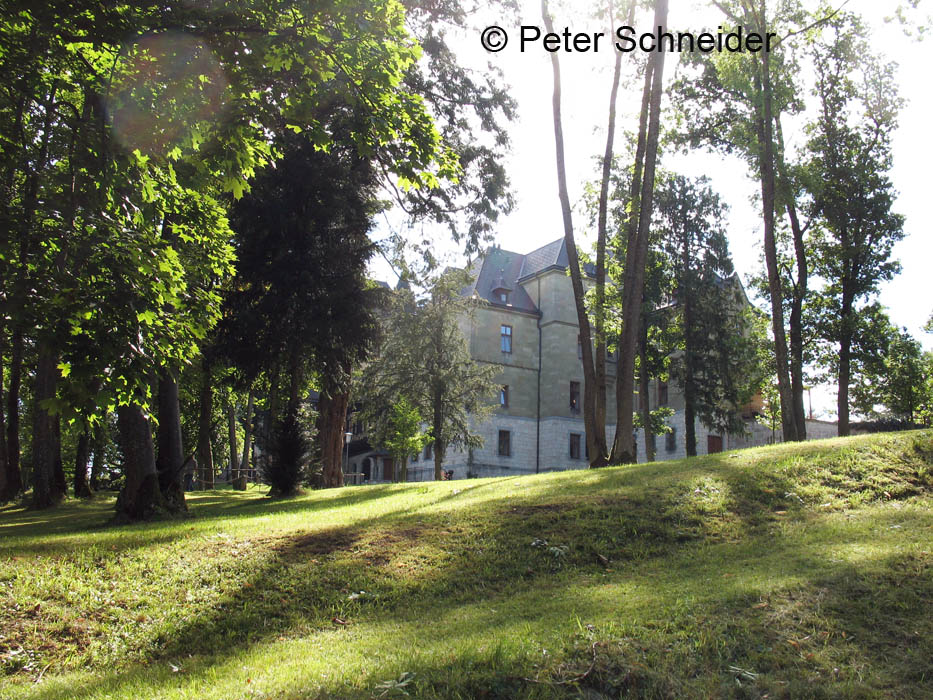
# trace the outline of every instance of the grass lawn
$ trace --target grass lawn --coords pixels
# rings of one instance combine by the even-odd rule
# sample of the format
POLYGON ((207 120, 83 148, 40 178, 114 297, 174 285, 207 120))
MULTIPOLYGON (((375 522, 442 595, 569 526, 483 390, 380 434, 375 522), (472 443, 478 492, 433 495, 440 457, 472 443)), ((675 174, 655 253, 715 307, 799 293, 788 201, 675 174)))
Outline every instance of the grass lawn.
POLYGON ((800 698, 933 698, 933 431, 769 447, 673 462, 522 477, 347 488, 273 501, 260 489, 190 495, 191 518, 129 526, 107 526, 114 499, 101 497, 41 514, 10 506, 0 509, 0 700, 96 698, 421 698, 800 698))

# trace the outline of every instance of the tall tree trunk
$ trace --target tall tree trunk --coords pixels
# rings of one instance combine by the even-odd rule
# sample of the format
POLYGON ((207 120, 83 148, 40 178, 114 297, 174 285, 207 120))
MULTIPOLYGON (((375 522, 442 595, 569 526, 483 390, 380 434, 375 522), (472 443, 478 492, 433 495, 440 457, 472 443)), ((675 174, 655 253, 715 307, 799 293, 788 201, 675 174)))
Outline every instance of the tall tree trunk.
POLYGON ((435 481, 442 481, 442 467, 446 450, 446 446, 443 439, 443 426, 444 422, 443 401, 443 389, 439 386, 433 386, 432 409, 432 432, 433 443, 434 477, 435 481))
POLYGON ((211 442, 212 430, 212 417, 213 409, 212 405, 213 393, 211 378, 211 369, 208 361, 205 357, 202 361, 202 370, 199 401, 198 442, 198 490, 214 489, 214 467, 211 442))
POLYGON ((254 393, 252 387, 248 391, 246 414, 244 424, 244 442, 242 455, 239 469, 240 475, 249 478, 252 452, 253 417, 254 401, 254 393))
POLYGON ((682 300, 684 307, 684 335, 685 339, 684 358, 684 393, 685 407, 684 411, 685 425, 685 450, 688 457, 697 456, 697 451, 695 421, 696 415, 695 356, 694 351, 693 334, 698 331, 694 328, 693 313, 693 305, 689 294, 685 294, 682 300))
POLYGON ((179 390, 177 381, 170 371, 166 370, 160 374, 158 381, 158 420, 157 443, 158 447, 156 466, 160 490, 167 506, 173 511, 187 511, 184 494, 184 475, 186 463, 183 446, 181 424, 179 390))
POLYGON ((9 376, 9 385, 7 395, 7 413, 6 440, 7 474, 5 495, 7 500, 11 500, 17 497, 23 490, 23 483, 20 462, 20 440, 19 436, 20 414, 19 406, 24 348, 24 337, 22 331, 14 326, 11 342, 11 352, 9 376))
POLYGON ((54 399, 56 394, 57 364, 56 357, 45 344, 40 344, 33 395, 33 437, 32 442, 33 464, 33 491, 32 508, 42 509, 50 507, 59 502, 64 495, 56 482, 56 460, 60 458, 59 443, 56 439, 56 416, 51 415, 42 405, 44 401, 54 399))
POLYGON ((852 321, 854 301, 854 295, 850 289, 850 283, 848 279, 842 279, 842 300, 839 319, 842 330, 840 334, 839 362, 837 398, 838 425, 838 436, 842 437, 850 435, 849 414, 849 388, 851 380, 851 349, 853 333, 852 331, 853 325, 852 321))
MULTIPOLYGON (((662 95, 665 52, 659 51, 651 55, 649 62, 654 64, 651 74, 651 87, 645 147, 644 168, 639 205, 637 235, 628 243, 623 290, 623 322, 617 371, 619 375, 619 388, 621 396, 617 397, 617 402, 620 407, 617 417, 617 427, 612 462, 633 463, 638 459, 634 439, 634 368, 637 349, 638 331, 642 310, 645 270, 653 202, 654 185, 660 130, 660 107, 662 95)), ((662 28, 667 26, 668 0, 656 0, 653 26, 662 28)))
POLYGON ((64 471, 62 452, 61 425, 61 418, 59 414, 56 414, 53 419, 53 437, 54 475, 55 491, 63 497, 67 494, 67 483, 64 471))
POLYGON ((648 323, 647 315, 643 313, 641 324, 640 361, 641 367, 639 375, 640 385, 639 389, 646 454, 646 461, 652 463, 655 459, 655 438, 651 422, 650 391, 650 376, 648 370, 648 323))
MULTIPOLYGON (((626 241, 624 261, 619 253, 619 262, 623 264, 623 288, 627 285, 631 286, 630 271, 634 269, 635 261, 634 247, 637 234, 640 211, 640 202, 644 163, 647 140, 647 133, 654 63, 649 60, 646 65, 635 157, 633 168, 633 174, 629 196, 630 208, 625 231, 626 241)), ((626 409, 623 397, 623 391, 622 332, 618 339, 615 395, 617 416, 617 427, 610 458, 610 463, 617 464, 622 462, 622 441, 620 433, 620 418, 626 409)))
POLYGON ((88 464, 90 453, 90 448, 91 438, 89 429, 86 425, 79 437, 75 455, 74 494, 76 498, 89 498, 92 494, 88 482, 88 464))
MULTIPOLYGON (((603 444, 598 446, 597 460, 591 460, 591 466, 603 466, 608 463, 609 451, 605 435, 605 429, 607 413, 607 369, 605 319, 606 248, 607 242, 608 194, 614 154, 614 139, 616 116, 616 107, 620 78, 622 53, 617 51, 615 55, 612 84, 610 94, 606 143, 603 159, 598 211, 595 291, 596 297, 594 313, 595 319, 594 337, 596 398, 594 419, 602 431, 603 444)), ((614 27, 615 21, 612 0, 609 0, 609 25, 614 27)), ((630 1, 627 25, 633 22, 635 3, 630 1)))
POLYGON ((319 403, 318 434, 322 467, 322 479, 324 487, 339 487, 343 485, 343 470, 342 465, 347 411, 349 400, 348 392, 333 389, 333 396, 322 390, 319 403))
POLYGON ((804 408, 803 361, 803 305, 807 294, 808 280, 808 268, 807 255, 804 239, 804 231, 801 226, 796 205, 796 197, 784 158, 785 148, 780 113, 774 116, 775 137, 777 144, 776 166, 786 211, 791 225, 796 265, 796 282, 792 288, 791 309, 789 321, 791 401, 792 401, 796 434, 798 440, 806 440, 806 413, 804 408))
POLYGON ((236 420, 236 409, 232 401, 227 404, 228 437, 229 451, 229 475, 231 482, 239 477, 239 459, 237 451, 236 420))
POLYGON ((849 387, 851 375, 851 337, 842 337, 840 344, 837 401, 838 423, 838 436, 842 437, 850 435, 849 414, 849 387))
POLYGON ((93 456, 91 466, 91 471, 89 485, 92 492, 99 490, 100 478, 103 468, 103 460, 105 445, 103 425, 98 425, 95 430, 93 444, 93 456))
MULTIPOLYGON (((770 53, 762 50, 759 62, 758 88, 761 96, 761 111, 757 117, 757 123, 764 231, 764 246, 772 314, 772 329, 774 337, 779 392, 781 404, 783 435, 785 441, 797 441, 797 429, 792 392, 788 370, 788 353, 784 322, 782 285, 778 268, 775 229, 776 176, 775 172, 773 94, 770 71, 770 53)), ((765 17, 759 17, 758 30, 766 37, 765 17)))
MULTIPOLYGON (((565 246, 567 253, 581 342, 584 380, 584 391, 583 412, 587 444, 591 466, 604 466, 607 462, 605 428, 605 421, 600 425, 597 421, 597 397, 599 392, 594 361, 591 331, 585 303, 585 291, 574 237, 571 208, 567 186, 561 112, 561 84, 558 52, 552 52, 551 57, 554 88, 552 102, 559 195, 562 212, 565 246)), ((547 0, 542 0, 542 15, 547 31, 553 33, 553 23, 548 8, 547 0)), ((440 472, 436 465, 436 479, 440 478, 440 472)))
POLYGON ((159 487, 151 425, 140 406, 135 404, 118 408, 118 428, 121 449, 124 457, 124 470, 126 482, 117 500, 117 518, 135 520, 147 519, 158 513, 165 506, 159 487))
POLYGON ((802 232, 795 205, 790 203, 786 206, 791 223, 797 266, 797 280, 794 286, 789 320, 791 397, 793 406, 796 435, 798 440, 806 440, 806 414, 804 406, 803 361, 803 306, 807 291, 807 263, 802 232))
POLYGON ((3 409, 4 366, 4 353, 5 349, 4 338, 4 332, 0 328, 0 505, 7 500, 8 466, 4 408, 3 409))

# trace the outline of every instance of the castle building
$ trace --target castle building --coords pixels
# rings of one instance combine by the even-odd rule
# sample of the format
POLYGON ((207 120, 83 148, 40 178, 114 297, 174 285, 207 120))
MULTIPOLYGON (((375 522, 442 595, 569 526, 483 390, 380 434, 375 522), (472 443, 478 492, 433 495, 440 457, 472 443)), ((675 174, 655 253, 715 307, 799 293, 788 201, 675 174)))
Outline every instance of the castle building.
MULTIPOLYGON (((492 246, 469 266, 472 283, 461 293, 480 301, 471 317, 463 319, 462 328, 474 361, 498 366, 498 405, 491 417, 474 427, 484 439, 483 447, 465 451, 449 450, 443 465, 456 478, 515 475, 588 467, 583 415, 583 376, 582 351, 564 238, 523 255, 492 246)), ((685 457, 683 394, 676 383, 650 382, 650 407, 669 406, 675 413, 667 420, 673 431, 655 439, 657 460, 685 457)), ((748 409, 748 436, 713 433, 700 422, 696 422, 697 452, 702 454, 767 443, 772 432, 755 423, 752 406, 748 409)), ((391 458, 359 442, 356 450, 351 441, 348 471, 370 481, 391 480, 391 458)), ((611 353, 607 358, 607 440, 612 443, 616 426, 615 403, 616 357, 611 353)), ((409 480, 433 480, 433 459, 430 446, 408 463, 409 480)), ((636 430, 638 461, 645 461, 644 435, 636 430)), ((819 424, 807 427, 820 433, 819 424)), ((835 429, 827 423, 827 433, 835 429)))

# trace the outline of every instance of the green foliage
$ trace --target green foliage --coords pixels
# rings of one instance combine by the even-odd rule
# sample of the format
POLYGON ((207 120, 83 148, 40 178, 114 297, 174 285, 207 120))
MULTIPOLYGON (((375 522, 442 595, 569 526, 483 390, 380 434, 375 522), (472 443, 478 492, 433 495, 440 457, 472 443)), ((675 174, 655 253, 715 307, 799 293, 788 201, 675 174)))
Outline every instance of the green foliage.
POLYGON ((256 170, 276 157, 269 137, 290 125, 323 150, 337 137, 326 118, 336 102, 358 115, 351 131, 340 136, 366 156, 386 148, 394 154, 382 166, 413 186, 433 186, 458 172, 454 158, 444 150, 423 101, 409 93, 401 81, 421 52, 404 27, 404 12, 394 0, 347 0, 322 4, 293 1, 216 4, 102 4, 83 1, 38 7, 20 3, 9 8, 0 27, 2 54, 0 113, 0 181, 4 227, 12 233, 0 242, 0 282, 5 315, 57 355, 64 381, 55 408, 91 419, 122 401, 147 401, 149 375, 164 365, 175 367, 189 360, 220 314, 218 288, 234 271, 225 200, 242 196, 256 170))
POLYGON ((375 416, 376 422, 372 424, 368 433, 370 440, 375 444, 385 447, 399 465, 404 465, 409 457, 414 454, 418 454, 428 441, 428 436, 421 431, 422 418, 416 407, 412 405, 407 397, 401 396, 391 407, 388 411, 375 416))
POLYGON ((285 417, 274 426, 271 459, 265 461, 262 470, 263 481, 272 487, 272 493, 279 496, 289 496, 294 494, 302 483, 306 482, 310 444, 306 429, 307 422, 301 419, 298 411, 291 410, 286 412, 285 417))
POLYGON ((857 373, 852 389, 852 406, 858 413, 870 418, 889 418, 909 424, 929 420, 933 406, 931 353, 923 353, 921 344, 904 329, 899 329, 888 321, 887 316, 882 316, 876 322, 873 335, 874 345, 868 352, 858 352, 857 373))
MULTIPOLYGON (((666 434, 672 431, 672 427, 666 422, 670 417, 674 415, 674 410, 668 406, 662 406, 650 411, 650 417, 651 433, 656 436, 666 434)), ((643 419, 641 412, 635 412, 634 417, 634 426, 637 428, 644 428, 643 419)))
POLYGON ((472 427, 483 420, 492 408, 490 400, 498 389, 493 379, 497 373, 497 368, 473 362, 460 324, 469 317, 471 301, 463 298, 459 292, 467 284, 462 273, 451 271, 434 281, 425 297, 418 298, 408 289, 397 290, 385 322, 385 339, 378 352, 364 369, 357 383, 356 397, 363 407, 361 414, 365 423, 386 424, 382 412, 404 397, 429 425, 428 434, 439 462, 449 448, 468 448, 481 446, 481 438, 472 427))
POLYGON ((743 432, 740 410, 760 388, 767 370, 761 364, 751 309, 733 269, 722 219, 724 207, 719 198, 709 187, 705 178, 693 182, 680 175, 663 181, 657 195, 657 228, 662 252, 666 256, 677 313, 681 318, 682 351, 672 359, 671 371, 684 387, 685 399, 691 403, 691 410, 708 428, 721 432, 743 432))
POLYGON ((891 167, 891 139, 901 101, 896 92, 893 65, 881 63, 871 52, 860 21, 844 13, 822 29, 822 39, 814 44, 813 55, 817 78, 815 94, 819 101, 819 115, 809 127, 809 155, 805 184, 813 198, 812 266, 825 283, 812 303, 818 310, 816 331, 823 345, 824 367, 833 368, 843 398, 848 387, 850 354, 859 355, 859 346, 876 344, 871 336, 861 337, 874 326, 877 306, 865 302, 878 292, 880 283, 892 279, 901 266, 891 258, 894 245, 904 237, 903 217, 892 210, 896 194, 888 174, 891 167))

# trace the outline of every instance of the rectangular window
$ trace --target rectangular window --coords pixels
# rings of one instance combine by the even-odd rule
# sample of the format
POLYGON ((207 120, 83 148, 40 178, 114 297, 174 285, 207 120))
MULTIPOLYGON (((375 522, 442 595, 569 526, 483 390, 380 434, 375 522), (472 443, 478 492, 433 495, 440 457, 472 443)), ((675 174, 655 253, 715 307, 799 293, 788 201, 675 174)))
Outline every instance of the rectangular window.
POLYGON ((433 455, 432 451, 433 443, 430 443, 425 446, 424 451, 424 460, 428 460, 432 459, 433 455))
POLYGON ((571 433, 569 447, 571 459, 581 459, 581 435, 576 433, 571 433))
POLYGON ((418 462, 419 457, 419 453, 416 453, 411 456, 411 462, 418 462))
POLYGON ((579 414, 581 406, 580 397, 580 383, 575 381, 570 381, 570 387, 569 406, 572 414, 579 414))
POLYGON ((675 451, 676 447, 676 429, 672 427, 670 432, 666 433, 665 438, 665 449, 667 453, 671 453, 675 451))
POLYGON ((658 406, 667 406, 669 401, 668 390, 668 383, 659 379, 658 384, 658 406))
POLYGON ((512 353, 512 327, 508 325, 501 325, 501 351, 504 353, 512 353))
POLYGON ((498 456, 511 456, 511 433, 507 430, 500 430, 498 433, 498 456))
POLYGON ((509 406, 509 385, 503 385, 500 387, 499 398, 499 402, 500 406, 504 408, 509 406))

